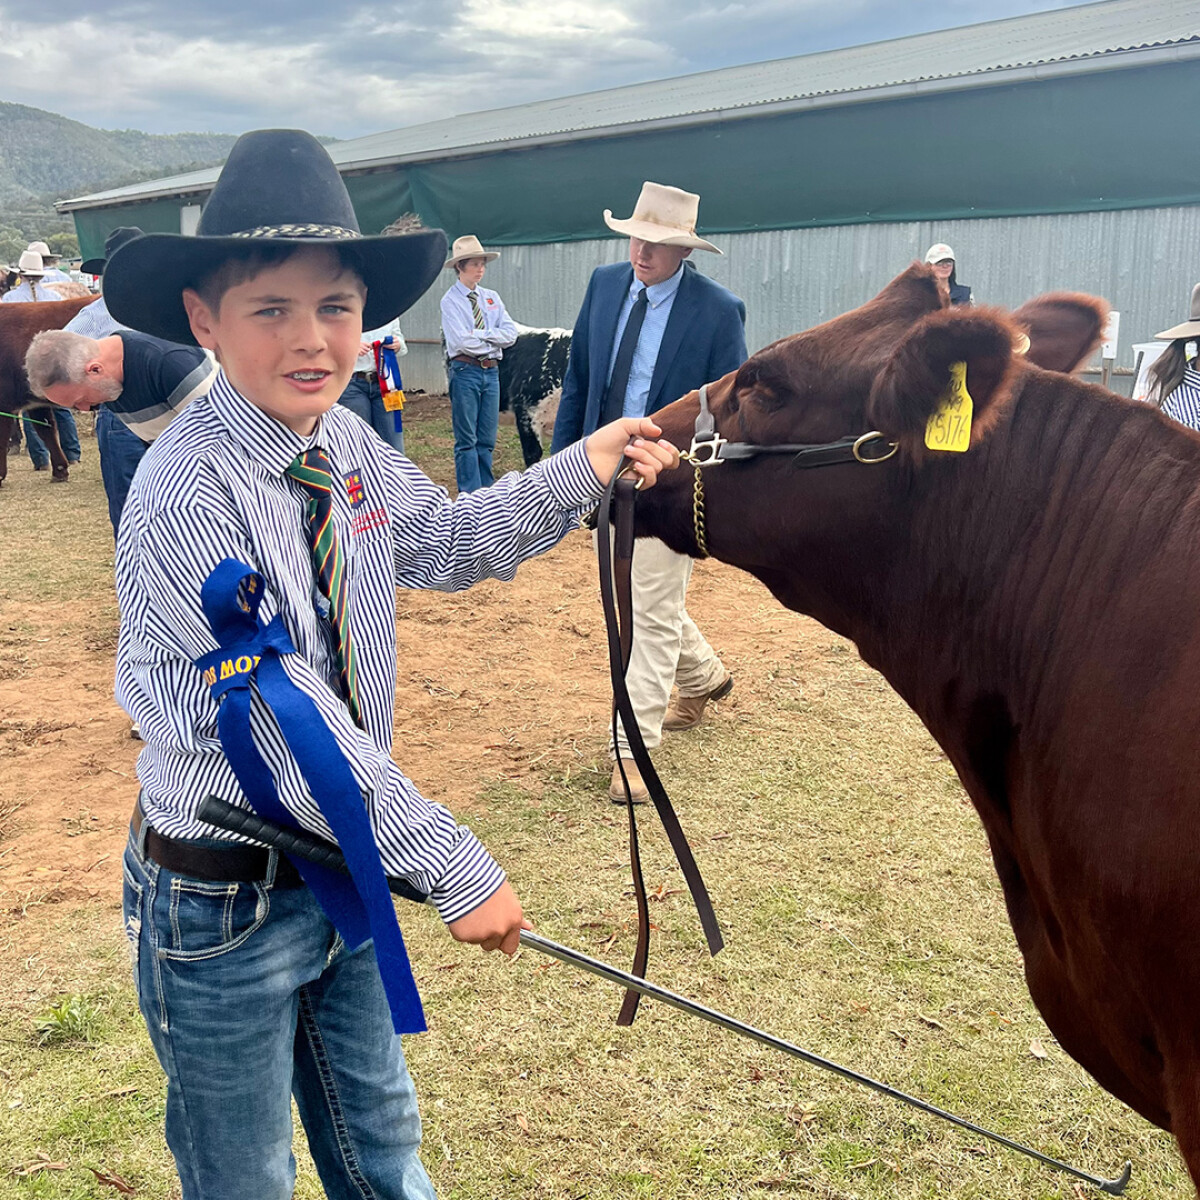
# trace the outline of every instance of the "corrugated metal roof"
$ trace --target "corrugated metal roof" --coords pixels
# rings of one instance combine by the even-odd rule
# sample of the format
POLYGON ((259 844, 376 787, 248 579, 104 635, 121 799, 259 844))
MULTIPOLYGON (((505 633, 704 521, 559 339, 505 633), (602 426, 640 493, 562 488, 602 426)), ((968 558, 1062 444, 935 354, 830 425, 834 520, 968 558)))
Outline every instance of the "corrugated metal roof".
MULTIPOLYGON (((455 117, 370 135, 329 146, 330 154, 343 171, 503 147, 532 140, 569 140, 637 125, 748 116, 761 107, 826 102, 832 105, 897 89, 945 86, 981 86, 998 81, 997 74, 1018 71, 1052 74, 1072 63, 1084 70, 1113 65, 1124 56, 1200 42, 1200 7, 1195 0, 1105 0, 1095 3, 814 54, 745 65, 455 117)), ((207 190, 217 178, 218 167, 85 196, 59 203, 62 211, 150 197, 207 190)))

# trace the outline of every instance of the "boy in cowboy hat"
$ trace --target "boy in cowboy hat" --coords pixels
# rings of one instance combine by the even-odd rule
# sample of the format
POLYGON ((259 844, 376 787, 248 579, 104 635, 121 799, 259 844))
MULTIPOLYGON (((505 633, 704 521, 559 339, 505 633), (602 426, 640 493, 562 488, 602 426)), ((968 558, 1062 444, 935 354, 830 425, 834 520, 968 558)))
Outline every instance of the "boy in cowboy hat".
POLYGON ((625 453, 649 483, 677 456, 649 421, 617 421, 538 467, 455 501, 338 403, 357 359, 362 329, 380 327, 410 306, 441 270, 446 244, 441 231, 363 238, 339 172, 317 140, 296 130, 247 133, 234 145, 193 237, 149 233, 116 251, 104 272, 114 317, 151 334, 212 349, 221 368, 208 395, 191 403, 146 454, 128 497, 116 551, 121 615, 115 691, 146 739, 138 767, 141 792, 125 857, 124 911, 142 1012, 168 1081, 167 1134, 187 1200, 284 1200, 293 1194, 291 1101, 294 1095, 325 1190, 330 1197, 429 1198, 433 1190, 417 1155, 421 1125, 396 1031, 424 1027, 389 899, 376 888, 386 870, 433 903, 456 939, 512 954, 525 921, 504 873, 470 831, 418 792, 392 759, 396 586, 462 588, 489 574, 509 577, 522 559, 550 547, 573 527, 625 453), (212 795, 337 838, 354 869, 353 882, 223 833, 197 818, 198 804, 212 795))
POLYGON ((497 292, 479 286, 488 263, 501 257, 498 252, 485 250, 475 235, 458 237, 444 266, 455 270, 457 278, 441 299, 442 328, 448 362, 449 386, 455 444, 456 483, 460 493, 490 486, 494 481, 492 462, 498 427, 500 396, 498 365, 504 350, 516 341, 517 331, 497 292))
MULTIPOLYGON (((630 219, 621 220, 604 210, 607 227, 629 237, 629 261, 595 269, 575 325, 552 444, 556 451, 616 417, 643 417, 739 367, 747 357, 744 332, 745 309, 742 300, 696 271, 688 259, 694 248, 721 255, 722 251, 696 234, 699 195, 646 181, 630 219)), ((646 746, 660 745, 664 729, 683 731, 701 722, 706 704, 730 693, 732 677, 687 613, 685 603, 692 562, 656 539, 641 539, 633 559, 634 642, 626 680, 646 746), (668 707, 673 684, 679 689, 677 699, 668 707)), ((628 737, 621 727, 619 745, 634 801, 646 801, 649 792, 629 759, 628 737)), ((613 801, 624 802, 625 792, 619 768, 614 766, 609 792, 613 801)))

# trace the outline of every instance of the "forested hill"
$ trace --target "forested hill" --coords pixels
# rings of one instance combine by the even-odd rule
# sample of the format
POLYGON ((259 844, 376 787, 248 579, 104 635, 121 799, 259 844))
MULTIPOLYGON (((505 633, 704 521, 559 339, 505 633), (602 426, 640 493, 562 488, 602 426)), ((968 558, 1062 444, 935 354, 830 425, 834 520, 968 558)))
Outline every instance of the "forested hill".
POLYGON ((13 103, 0 103, 0 215, 17 210, 26 213, 50 208, 50 201, 222 162, 236 138, 232 135, 199 133, 150 134, 135 130, 100 130, 44 110, 13 103))

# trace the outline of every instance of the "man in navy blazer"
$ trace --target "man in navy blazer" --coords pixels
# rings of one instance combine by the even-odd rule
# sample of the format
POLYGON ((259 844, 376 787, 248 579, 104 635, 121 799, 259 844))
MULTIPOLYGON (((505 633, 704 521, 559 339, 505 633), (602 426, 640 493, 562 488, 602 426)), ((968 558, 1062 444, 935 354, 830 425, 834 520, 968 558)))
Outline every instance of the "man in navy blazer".
MULTIPOLYGON (((645 416, 739 367, 747 356, 744 331, 745 306, 738 297, 698 272, 687 260, 693 249, 722 252, 695 232, 699 196, 647 181, 629 220, 614 220, 610 209, 603 212, 607 226, 630 237, 629 261, 595 269, 575 325, 553 437, 553 449, 558 450, 621 415, 645 416)), ((634 649, 626 679, 645 745, 658 746, 664 730, 688 729, 699 723, 708 701, 722 698, 732 689, 732 677, 686 612, 685 601, 693 561, 652 538, 638 541, 633 564, 634 649), (677 699, 668 706, 673 685, 679 689, 677 699)), ((643 782, 627 760, 626 771, 635 802, 649 798, 643 782)), ((615 767, 609 789, 614 801, 624 802, 624 786, 615 767)), ((622 757, 628 760, 628 745, 623 728, 619 740, 622 757)))

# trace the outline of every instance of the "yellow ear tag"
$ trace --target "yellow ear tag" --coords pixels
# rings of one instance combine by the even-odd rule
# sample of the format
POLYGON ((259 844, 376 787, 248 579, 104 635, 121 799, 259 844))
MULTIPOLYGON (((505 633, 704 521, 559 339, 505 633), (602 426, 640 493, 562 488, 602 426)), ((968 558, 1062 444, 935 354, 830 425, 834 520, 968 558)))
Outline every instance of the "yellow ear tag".
POLYGON ((940 398, 939 408, 928 418, 924 441, 927 448, 937 451, 965 452, 969 448, 973 411, 973 402, 966 385, 966 363, 957 361, 950 366, 950 383, 940 398))

